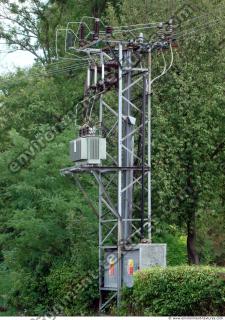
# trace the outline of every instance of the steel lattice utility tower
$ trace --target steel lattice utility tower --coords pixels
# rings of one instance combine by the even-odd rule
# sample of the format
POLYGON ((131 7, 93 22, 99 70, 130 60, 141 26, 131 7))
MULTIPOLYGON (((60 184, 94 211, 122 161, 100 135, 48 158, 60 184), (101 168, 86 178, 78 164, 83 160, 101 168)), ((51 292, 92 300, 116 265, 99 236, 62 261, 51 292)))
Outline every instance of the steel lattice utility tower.
MULTIPOLYGON (((85 119, 80 131, 80 136, 89 139, 97 136, 106 139, 107 145, 107 160, 99 164, 87 163, 79 159, 74 167, 63 169, 62 174, 76 174, 88 172, 93 174, 99 186, 99 277, 100 311, 104 310, 115 297, 120 304, 121 287, 125 285, 132 287, 133 271, 144 267, 146 263, 150 266, 159 263, 154 250, 161 251, 161 245, 151 245, 151 98, 153 82, 166 73, 172 65, 173 59, 172 43, 174 42, 172 28, 172 21, 158 26, 158 38, 154 41, 146 41, 142 33, 137 38, 130 40, 112 40, 112 28, 106 27, 106 35, 101 32, 99 19, 95 19, 92 43, 84 39, 84 22, 79 23, 77 37, 80 45, 76 52, 88 53, 89 65, 87 69, 86 96, 82 102, 88 103, 85 119), (152 79, 152 56, 153 52, 161 52, 164 60, 164 69, 160 75, 152 79), (170 49, 172 59, 168 67, 163 53, 163 49, 170 49)), ((77 153, 78 143, 74 142, 72 153, 77 153)), ((93 151, 99 150, 102 145, 95 145, 93 151)))

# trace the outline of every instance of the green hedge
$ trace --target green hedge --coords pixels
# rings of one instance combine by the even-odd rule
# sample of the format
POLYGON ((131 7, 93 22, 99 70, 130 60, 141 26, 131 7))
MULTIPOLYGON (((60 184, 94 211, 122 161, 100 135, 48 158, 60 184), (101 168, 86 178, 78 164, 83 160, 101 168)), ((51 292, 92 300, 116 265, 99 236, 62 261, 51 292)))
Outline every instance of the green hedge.
POLYGON ((180 267, 154 268, 139 272, 135 276, 134 288, 130 289, 124 289, 123 296, 123 301, 121 311, 122 315, 160 316, 225 316, 225 269, 213 267, 200 267, 178 266, 180 267))

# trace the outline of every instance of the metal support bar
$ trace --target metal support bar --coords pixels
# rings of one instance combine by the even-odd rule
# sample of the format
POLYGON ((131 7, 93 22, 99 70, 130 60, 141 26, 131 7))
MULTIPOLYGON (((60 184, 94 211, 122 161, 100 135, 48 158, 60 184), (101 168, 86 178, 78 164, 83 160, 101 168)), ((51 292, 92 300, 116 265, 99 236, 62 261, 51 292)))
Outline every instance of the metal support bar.
POLYGON ((145 185, 144 187, 145 179, 145 127, 146 129, 145 124, 146 104, 147 104, 146 97, 146 77, 144 74, 143 81, 144 85, 143 86, 143 98, 142 117, 142 122, 143 126, 142 127, 141 144, 142 150, 141 149, 142 154, 142 158, 141 160, 142 166, 141 185, 141 206, 140 204, 141 210, 141 227, 140 229, 141 239, 144 239, 144 228, 145 200, 145 185))
POLYGON ((123 99, 128 103, 129 103, 130 107, 131 106, 136 110, 141 113, 142 111, 134 104, 124 96, 123 95, 123 99))
POLYGON ((122 188, 121 193, 125 192, 125 191, 136 183, 140 180, 141 180, 142 176, 141 174, 141 176, 137 178, 127 186, 123 189, 122 188))
POLYGON ((112 208, 108 202, 102 197, 102 201, 106 206, 114 215, 114 216, 118 217, 118 215, 114 208, 112 208))
MULTIPOLYGON (((122 141, 126 139, 127 139, 128 136, 132 135, 141 128, 142 128, 143 124, 142 124, 139 126, 131 132, 124 137, 123 136, 122 141)), ((146 124, 149 122, 147 121, 144 123, 146 124)))
POLYGON ((117 222, 108 233, 102 241, 101 245, 102 244, 104 244, 104 243, 110 236, 117 226, 117 222))
POLYGON ((148 238, 150 242, 152 241, 151 226, 151 217, 152 213, 151 209, 152 205, 151 200, 151 154, 151 143, 152 145, 151 136, 151 105, 152 85, 152 81, 151 76, 152 68, 151 64, 152 64, 151 54, 152 54, 150 49, 149 48, 148 55, 148 165, 150 168, 149 172, 148 173, 148 238))
POLYGON ((133 86, 141 81, 142 81, 142 77, 139 77, 138 79, 133 82, 128 86, 123 89, 122 92, 123 93, 127 90, 133 87, 133 86))
POLYGON ((108 300, 103 304, 102 305, 100 311, 101 309, 101 311, 105 309, 108 304, 115 298, 117 297, 117 293, 115 293, 115 294, 111 296, 109 300, 108 300))
MULTIPOLYGON (((121 298, 122 276, 122 242, 123 238, 122 229, 122 220, 121 222, 122 214, 122 199, 121 195, 122 183, 122 173, 120 170, 118 173, 118 212, 120 219, 119 217, 118 226, 118 238, 117 247, 118 245, 117 254, 117 267, 118 271, 117 274, 117 305, 119 308, 121 298)), ((123 45, 119 43, 119 75, 118 73, 119 80, 119 84, 118 107, 118 167, 122 166, 122 129, 123 121, 122 117, 123 109, 123 101, 122 97, 123 83, 123 78, 122 76, 123 72, 122 68, 123 60, 123 45)))
POLYGON ((118 113, 114 110, 104 101, 103 100, 103 105, 115 116, 118 118, 118 113))
POLYGON ((114 207, 110 198, 107 192, 104 187, 103 183, 102 182, 99 178, 97 173, 93 172, 94 175, 96 179, 101 186, 102 195, 103 194, 104 194, 107 200, 107 202, 103 197, 102 200, 108 207, 116 217, 120 219, 120 216, 117 211, 114 207))
POLYGON ((107 139, 115 129, 118 123, 118 119, 107 134, 106 137, 107 139))

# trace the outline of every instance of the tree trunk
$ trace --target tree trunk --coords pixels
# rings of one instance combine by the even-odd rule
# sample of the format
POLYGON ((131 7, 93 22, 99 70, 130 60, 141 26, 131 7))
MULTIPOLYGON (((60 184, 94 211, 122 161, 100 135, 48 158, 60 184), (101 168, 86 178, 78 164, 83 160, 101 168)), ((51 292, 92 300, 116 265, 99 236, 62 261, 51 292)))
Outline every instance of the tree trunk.
POLYGON ((199 258, 196 249, 196 217, 195 212, 190 214, 188 219, 187 226, 187 248, 188 260, 189 264, 193 264, 198 265, 199 263, 199 258))

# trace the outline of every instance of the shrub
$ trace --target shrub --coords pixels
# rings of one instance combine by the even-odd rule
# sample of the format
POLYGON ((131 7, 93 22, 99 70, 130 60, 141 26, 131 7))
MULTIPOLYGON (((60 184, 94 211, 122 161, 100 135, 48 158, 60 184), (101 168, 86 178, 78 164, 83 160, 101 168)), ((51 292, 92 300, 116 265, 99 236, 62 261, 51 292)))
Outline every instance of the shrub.
POLYGON ((49 275, 47 279, 49 303, 49 310, 52 315, 57 316, 61 315, 68 316, 73 316, 77 315, 82 316, 92 315, 98 311, 98 270, 95 266, 87 272, 76 266, 68 265, 62 265, 52 270, 51 274, 49 275))
POLYGON ((134 287, 131 289, 124 289, 123 296, 123 303, 121 309, 122 314, 149 316, 221 316, 225 314, 225 269, 213 267, 200 267, 178 266, 180 267, 154 268, 139 272, 135 276, 134 287))

